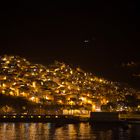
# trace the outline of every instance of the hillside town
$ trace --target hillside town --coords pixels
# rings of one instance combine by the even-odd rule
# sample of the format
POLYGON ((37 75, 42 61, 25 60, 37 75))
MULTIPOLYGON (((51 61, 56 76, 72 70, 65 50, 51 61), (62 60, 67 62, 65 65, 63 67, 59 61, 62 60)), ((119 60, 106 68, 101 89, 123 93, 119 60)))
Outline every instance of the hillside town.
POLYGON ((90 73, 86 72, 79 67, 75 68, 62 62, 57 61, 52 64, 45 66, 38 64, 34 64, 25 59, 18 56, 11 56, 5 55, 0 57, 0 94, 1 98, 0 111, 1 114, 6 113, 18 113, 45 114, 49 113, 78 114, 85 114, 91 111, 110 111, 108 112, 117 111, 140 111, 140 106, 139 91, 127 85, 120 84, 119 82, 114 82, 101 78, 97 77, 94 73, 90 73), (11 100, 15 100, 15 105, 17 100, 21 100, 23 103, 18 105, 20 109, 16 109, 11 100), (8 103, 4 103, 4 98, 8 98, 8 103), (33 106, 29 108, 27 104, 33 106))

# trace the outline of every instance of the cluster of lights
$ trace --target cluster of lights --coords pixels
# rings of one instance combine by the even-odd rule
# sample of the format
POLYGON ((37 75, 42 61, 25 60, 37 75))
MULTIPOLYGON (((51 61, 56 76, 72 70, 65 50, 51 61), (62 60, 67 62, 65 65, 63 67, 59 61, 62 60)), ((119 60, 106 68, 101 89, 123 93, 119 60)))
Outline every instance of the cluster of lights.
POLYGON ((23 97, 32 102, 37 103, 44 105, 51 104, 65 105, 65 107, 70 106, 81 106, 87 108, 89 105, 91 110, 95 110, 99 108, 99 106, 106 104, 109 102, 113 102, 122 101, 125 99, 125 95, 131 95, 137 92, 131 88, 123 88, 117 83, 106 80, 102 78, 97 77, 91 73, 85 73, 82 69, 78 68, 74 69, 64 63, 56 62, 52 65, 46 67, 42 65, 38 64, 33 64, 25 59, 18 56, 9 56, 5 55, 0 58, 0 93, 7 95, 23 97))

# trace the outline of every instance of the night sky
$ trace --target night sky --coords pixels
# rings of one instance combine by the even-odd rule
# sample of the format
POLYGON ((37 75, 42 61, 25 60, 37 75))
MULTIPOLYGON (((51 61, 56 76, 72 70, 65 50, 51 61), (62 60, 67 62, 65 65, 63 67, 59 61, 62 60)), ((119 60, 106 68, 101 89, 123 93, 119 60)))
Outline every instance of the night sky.
POLYGON ((14 3, 12 2, 7 5, 6 3, 1 5, 0 16, 0 55, 7 54, 14 55, 18 55, 26 58, 35 63, 40 63, 45 65, 52 63, 56 60, 75 66, 79 66, 86 71, 94 73, 98 76, 104 77, 110 80, 124 82, 126 82, 133 86, 139 87, 140 78, 136 78, 132 77, 132 73, 140 72, 139 66, 133 69, 131 68, 122 68, 121 63, 127 63, 132 61, 138 63, 140 62, 140 51, 139 32, 138 28, 139 24, 139 14, 137 3, 133 2, 134 1, 124 3, 120 2, 111 2, 111 3, 93 0, 95 2, 62 2, 64 3, 57 2, 35 3, 35 1, 32 3, 14 3))

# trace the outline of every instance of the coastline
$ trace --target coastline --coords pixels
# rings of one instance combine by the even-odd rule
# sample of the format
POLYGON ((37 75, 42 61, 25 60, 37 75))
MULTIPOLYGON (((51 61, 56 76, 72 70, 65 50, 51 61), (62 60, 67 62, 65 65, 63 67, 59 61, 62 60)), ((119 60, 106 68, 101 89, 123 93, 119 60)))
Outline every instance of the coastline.
POLYGON ((96 124, 106 123, 111 124, 109 123, 116 124, 140 124, 140 119, 115 119, 111 118, 113 119, 108 118, 102 119, 104 116, 100 116, 101 118, 95 119, 91 118, 93 117, 84 118, 79 116, 67 115, 0 115, 0 123, 3 122, 28 122, 26 123, 35 122, 41 122, 48 123, 46 122, 55 123, 60 123, 64 124, 67 123, 76 123, 85 122, 85 123, 87 122, 91 124, 93 123, 93 124, 97 123, 96 124))

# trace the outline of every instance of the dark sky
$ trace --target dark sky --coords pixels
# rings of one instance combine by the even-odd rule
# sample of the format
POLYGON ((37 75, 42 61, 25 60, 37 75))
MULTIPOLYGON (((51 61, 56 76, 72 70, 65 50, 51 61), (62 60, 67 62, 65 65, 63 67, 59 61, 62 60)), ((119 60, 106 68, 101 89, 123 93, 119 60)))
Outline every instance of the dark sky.
POLYGON ((108 2, 98 1, 94 0, 94 2, 61 2, 31 3, 14 3, 12 2, 7 5, 7 3, 1 5, 0 18, 0 55, 7 54, 13 54, 22 56, 27 58, 33 62, 37 63, 41 63, 46 65, 54 60, 63 61, 69 64, 79 66, 88 71, 104 77, 108 79, 126 82, 130 83, 130 84, 139 86, 140 80, 131 79, 129 70, 125 70, 120 67, 122 62, 127 62, 131 61, 140 62, 140 58, 139 51, 140 53, 139 30, 138 28, 139 24, 139 13, 137 3, 133 2, 134 1, 124 3, 120 2, 108 2))

